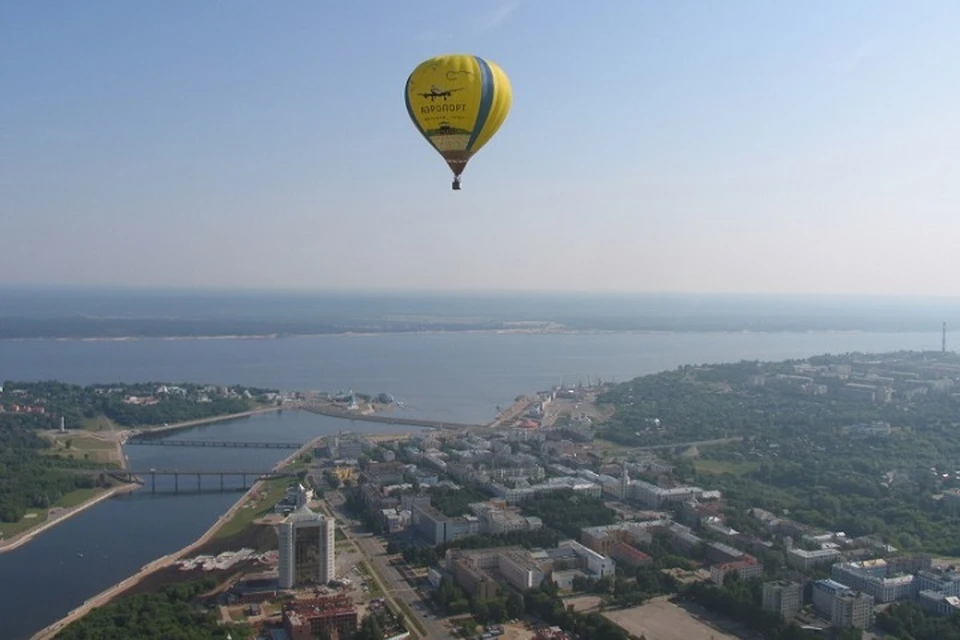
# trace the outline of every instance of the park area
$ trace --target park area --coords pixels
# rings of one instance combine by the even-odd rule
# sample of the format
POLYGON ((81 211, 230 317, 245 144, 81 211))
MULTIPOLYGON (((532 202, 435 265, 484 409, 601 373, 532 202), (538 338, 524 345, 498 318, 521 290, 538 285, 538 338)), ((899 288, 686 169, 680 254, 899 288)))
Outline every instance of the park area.
POLYGON ((603 615, 634 636, 639 637, 643 636, 648 640, 737 640, 736 636, 724 633, 698 619, 682 608, 668 601, 665 596, 653 600, 643 605, 623 610, 604 613, 603 615))

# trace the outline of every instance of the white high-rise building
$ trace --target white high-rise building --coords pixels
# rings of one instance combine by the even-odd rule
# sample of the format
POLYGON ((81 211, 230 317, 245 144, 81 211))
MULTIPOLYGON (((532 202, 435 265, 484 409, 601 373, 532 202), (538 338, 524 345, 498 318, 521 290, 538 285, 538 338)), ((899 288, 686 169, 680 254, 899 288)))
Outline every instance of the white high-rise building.
POLYGON ((287 589, 306 584, 323 584, 335 579, 335 521, 311 510, 304 504, 292 513, 280 524, 278 533, 279 569, 279 581, 281 588, 287 589))

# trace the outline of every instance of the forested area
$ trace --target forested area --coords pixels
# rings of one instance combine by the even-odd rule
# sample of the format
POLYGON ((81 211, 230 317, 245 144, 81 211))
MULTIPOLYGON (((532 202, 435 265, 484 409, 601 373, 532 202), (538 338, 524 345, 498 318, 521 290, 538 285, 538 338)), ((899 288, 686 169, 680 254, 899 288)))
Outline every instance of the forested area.
MULTIPOLYGON (((56 640, 224 640, 225 628, 218 625, 216 615, 193 603, 196 597, 217 585, 213 578, 199 581, 168 587, 157 593, 134 595, 117 599, 103 606, 94 609, 84 617, 68 626, 56 636, 56 640)), ((231 625, 230 632, 234 640, 250 638, 253 632, 247 625, 231 625)))
POLYGON ((109 479, 89 471, 103 468, 106 463, 66 458, 57 454, 48 455, 49 442, 37 434, 37 429, 59 429, 61 415, 66 429, 81 429, 87 420, 103 416, 121 426, 159 425, 246 411, 265 399, 270 390, 241 387, 222 388, 191 384, 169 385, 162 383, 147 383, 79 386, 56 381, 28 382, 6 382, 0 388, 0 522, 12 523, 20 521, 28 509, 46 509, 72 491, 110 485, 109 479))
MULTIPOLYGON (((757 579, 744 581, 738 580, 735 574, 730 574, 722 587, 706 582, 695 582, 682 587, 677 597, 680 600, 690 600, 719 615, 736 622, 770 640, 813 640, 824 637, 816 632, 806 631, 794 624, 785 623, 776 613, 763 610, 761 606, 762 590, 762 581, 757 579)), ((859 640, 863 633, 858 629, 837 629, 832 637, 835 640, 859 640)))
POLYGON ((604 505, 603 500, 583 495, 568 489, 545 494, 528 499, 521 505, 525 514, 540 517, 545 526, 560 532, 573 539, 580 540, 580 528, 610 524, 615 521, 615 512, 604 505))
POLYGON ((455 490, 445 486, 435 486, 428 489, 432 506, 445 515, 455 517, 470 513, 469 504, 486 500, 490 497, 468 486, 455 490))
MULTIPOLYGON (((723 492, 730 506, 727 514, 736 528, 749 527, 742 515, 747 508, 758 507, 777 513, 788 510, 791 518, 813 526, 857 536, 875 534, 904 550, 923 550, 951 555, 960 554, 960 544, 951 533, 960 528, 960 517, 941 508, 937 496, 943 490, 960 486, 960 439, 955 437, 960 424, 960 398, 956 393, 932 392, 914 396, 895 392, 890 402, 863 402, 836 394, 841 378, 816 378, 815 383, 825 388, 817 395, 777 379, 779 374, 791 374, 800 360, 773 364, 750 362, 702 367, 685 366, 673 371, 643 377, 610 389, 600 400, 616 405, 615 417, 603 428, 603 437, 623 444, 644 445, 740 436, 743 442, 700 449, 697 461, 676 458, 676 473, 683 480, 723 492), (851 425, 889 424, 889 432, 857 433, 851 425), (762 374, 765 384, 754 382, 762 374)), ((825 365, 856 361, 856 356, 824 357, 804 361, 808 365, 825 365)), ((872 358, 878 363, 890 359, 909 367, 918 354, 891 354, 872 358)), ((947 355, 946 365, 958 358, 947 355)))
POLYGON ((185 383, 174 385, 162 382, 102 384, 83 386, 54 381, 28 382, 5 381, 0 394, 0 427, 13 424, 34 428, 59 428, 61 415, 67 429, 81 428, 86 420, 103 416, 122 426, 152 426, 243 412, 266 400, 265 395, 273 390, 235 386, 231 387, 218 387, 185 383))
POLYGON ((960 640, 960 613, 955 613, 948 617, 940 617, 925 614, 917 605, 911 602, 904 602, 893 605, 877 615, 877 626, 897 640, 960 640))
POLYGON ((102 465, 76 460, 70 460, 42 454, 42 450, 49 447, 49 443, 32 431, 18 425, 8 425, 0 429, 0 522, 12 523, 20 521, 29 508, 43 509, 49 507, 66 494, 77 489, 86 489, 105 484, 108 480, 95 474, 83 473, 82 468, 95 468, 102 465))
POLYGON ((573 633, 582 640, 627 640, 629 636, 616 625, 597 613, 579 614, 568 610, 559 596, 556 585, 549 581, 544 581, 539 588, 521 594, 513 590, 505 590, 497 598, 485 600, 469 597, 452 579, 444 578, 433 596, 441 609, 450 614, 470 613, 479 624, 499 624, 509 619, 518 618, 525 613, 534 615, 548 623, 573 633))
POLYGON ((567 608, 559 597, 556 585, 549 581, 544 581, 540 587, 525 594, 523 598, 525 611, 543 620, 549 624, 559 626, 563 629, 573 633, 582 640, 628 640, 629 635, 618 626, 598 613, 578 614, 567 608))

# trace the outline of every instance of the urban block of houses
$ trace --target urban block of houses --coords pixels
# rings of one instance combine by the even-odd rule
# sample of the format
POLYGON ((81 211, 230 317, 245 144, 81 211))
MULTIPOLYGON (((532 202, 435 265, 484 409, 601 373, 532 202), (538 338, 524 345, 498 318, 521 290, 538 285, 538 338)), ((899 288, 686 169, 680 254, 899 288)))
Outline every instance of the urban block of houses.
POLYGON ((863 629, 872 625, 874 621, 874 600, 872 596, 852 590, 848 586, 829 579, 816 581, 813 585, 813 604, 817 612, 825 617, 836 627, 853 627, 863 629))
POLYGON ((448 549, 445 559, 445 568, 465 591, 473 597, 488 599, 498 596, 502 584, 507 584, 521 591, 537 588, 545 578, 554 581, 561 590, 571 590, 574 577, 600 578, 615 574, 615 563, 611 558, 601 555, 573 540, 565 540, 554 549, 526 550, 519 546, 478 549, 474 550, 448 549))

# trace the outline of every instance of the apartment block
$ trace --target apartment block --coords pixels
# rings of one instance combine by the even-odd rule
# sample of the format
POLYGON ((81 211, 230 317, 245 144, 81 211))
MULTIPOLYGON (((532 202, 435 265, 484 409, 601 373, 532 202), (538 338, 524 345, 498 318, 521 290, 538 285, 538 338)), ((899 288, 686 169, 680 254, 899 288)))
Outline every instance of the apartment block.
POLYGON ((787 621, 791 619, 801 610, 802 600, 802 587, 799 583, 787 581, 765 582, 763 586, 762 605, 764 610, 775 612, 787 621))

